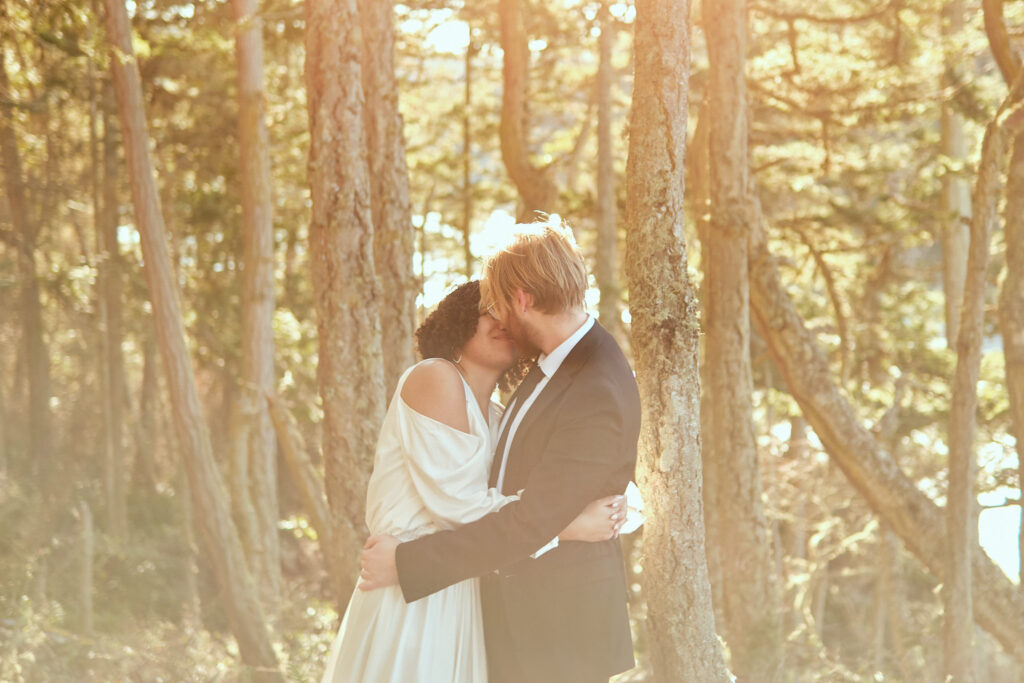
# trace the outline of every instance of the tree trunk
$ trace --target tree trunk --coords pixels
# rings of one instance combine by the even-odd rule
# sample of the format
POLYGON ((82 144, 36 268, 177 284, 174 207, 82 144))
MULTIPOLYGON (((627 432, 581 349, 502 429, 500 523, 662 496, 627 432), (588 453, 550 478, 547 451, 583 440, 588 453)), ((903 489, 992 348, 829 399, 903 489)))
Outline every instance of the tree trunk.
POLYGON ((978 508, 976 494, 977 465, 974 444, 976 434, 977 386, 981 360, 981 345, 984 332, 984 313, 990 237, 998 222, 998 206, 1002 193, 1002 176, 1008 133, 999 118, 1005 108, 1019 96, 1020 86, 1010 96, 997 117, 986 127, 972 200, 974 209, 970 231, 970 245, 957 345, 957 361, 952 394, 949 435, 949 479, 946 509, 947 540, 947 564, 943 584, 945 673, 954 681, 967 683, 974 680, 974 626, 970 550, 977 546, 978 508))
POLYGON ((265 121, 262 26, 257 0, 232 0, 236 29, 236 47, 243 228, 242 316, 241 384, 239 394, 239 411, 245 437, 240 443, 250 476, 242 493, 255 499, 255 547, 249 548, 251 566, 258 579, 265 605, 271 613, 276 613, 281 596, 280 549, 278 534, 279 516, 275 434, 263 396, 275 389, 273 322, 274 306, 274 246, 269 138, 265 121))
MULTIPOLYGON (((783 287, 773 258, 768 250, 764 231, 759 224, 755 224, 749 262, 751 301, 755 321, 773 359, 798 404, 830 456, 872 508, 903 540, 910 551, 941 580, 946 574, 945 562, 947 550, 943 512, 900 471, 890 454, 872 435, 837 388, 824 356, 811 332, 807 330, 783 287)), ((971 548, 975 620, 996 637, 1012 656, 1024 663, 1024 596, 1017 595, 1015 586, 975 543, 971 548)), ((1019 118, 1003 119, 1019 125, 1019 118)))
MULTIPOLYGON (((971 212, 970 189, 966 179, 959 176, 956 169, 967 160, 966 138, 962 119, 952 108, 949 101, 952 97, 951 91, 941 102, 940 139, 940 152, 950 163, 942 178, 942 223, 939 227, 943 259, 943 274, 947 344, 951 349, 955 347, 960 321, 960 312, 967 269, 967 256, 970 240, 969 222, 971 212)), ((948 0, 941 18, 943 35, 947 41, 961 32, 964 24, 963 0, 948 0)), ((960 72, 959 56, 947 52, 942 88, 950 91, 958 85, 948 74, 960 72)))
MULTIPOLYGON (((321 552, 326 560, 329 556, 328 549, 332 547, 332 528, 330 522, 330 511, 324 496, 320 477, 302 446, 302 439, 295 424, 282 399, 268 395, 266 399, 286 464, 294 484, 298 490, 309 519, 320 540, 321 552)), ((333 581, 338 573, 331 571, 329 566, 327 570, 333 581)))
POLYGON ((597 223, 595 278, 600 291, 599 315, 602 325, 618 337, 622 335, 621 307, 621 295, 618 278, 618 233, 616 223, 616 193, 612 123, 612 97, 613 75, 612 52, 615 39, 614 23, 609 10, 609 0, 602 0, 598 15, 600 30, 599 50, 600 54, 596 85, 598 118, 597 133, 598 150, 596 199, 597 223))
MULTIPOLYGON (((1006 254, 1006 272, 1004 276, 999 297, 999 321, 1005 360, 1005 374, 1010 407, 1012 431, 1015 438, 1018 461, 1018 487, 1024 489, 1024 135, 1018 135, 1014 145, 1007 178, 1004 235, 1006 254)), ((1019 544, 1020 566, 1024 569, 1024 515, 1021 517, 1019 544)), ((1018 584, 1024 588, 1024 580, 1018 584)))
POLYGON ((103 125, 102 166, 103 167, 101 201, 97 219, 99 251, 99 297, 103 314, 105 359, 104 366, 108 393, 104 400, 108 403, 108 438, 110 450, 107 466, 111 487, 108 498, 108 525, 121 534, 127 526, 126 500, 128 483, 124 432, 125 428, 124 409, 127 394, 122 346, 123 330, 122 319, 123 265, 118 238, 119 207, 117 195, 118 172, 117 146, 118 140, 113 85, 105 79, 101 92, 101 118, 103 125))
POLYGON ((247 567, 237 532, 231 519, 225 486, 214 460, 208 431, 202 413, 185 337, 179 293, 168 254, 162 215, 150 158, 140 77, 131 42, 131 28, 123 0, 106 0, 108 37, 111 49, 111 63, 132 193, 157 336, 167 377, 177 435, 195 506, 195 518, 227 607, 228 617, 243 660, 255 669, 259 679, 282 680, 257 592, 257 587, 247 567))
POLYGON ((414 363, 415 302, 417 286, 413 271, 414 231, 411 220, 408 170, 406 161, 402 119, 399 109, 399 96, 394 67, 393 3, 376 0, 359 0, 359 11, 363 38, 362 71, 365 107, 364 116, 368 154, 372 213, 374 266, 380 285, 379 311, 384 369, 385 397, 390 396, 402 372, 414 363))
POLYGON ((556 213, 558 196, 557 189, 545 170, 534 166, 530 160, 526 120, 526 103, 529 61, 528 40, 524 25, 522 0, 499 0, 500 41, 503 52, 503 83, 501 116, 499 129, 503 162, 511 179, 517 188, 522 204, 519 214, 519 221, 530 221, 537 211, 556 213))
POLYGON ((635 76, 627 172, 627 263, 635 365, 644 409, 638 475, 650 511, 644 532, 644 578, 648 608, 647 635, 655 677, 665 681, 727 681, 729 677, 715 630, 704 545, 704 523, 701 494, 701 464, 697 302, 687 273, 684 228, 684 166, 689 65, 689 4, 684 0, 640 0, 637 4, 635 31, 635 76))
MULTIPOLYGON (((1006 267, 998 300, 998 311, 1005 365, 1005 373, 1011 417, 1011 430, 1014 435, 1018 457, 1018 482, 1022 510, 1018 538, 1020 575, 1024 577, 1024 134, 1019 134, 1014 142, 1007 178, 1004 232, 1006 267)), ((1002 2, 985 1, 985 22, 991 48, 1009 85, 1020 76, 1021 67, 1020 58, 1010 49, 1005 23, 1002 16, 1002 2)), ((1018 580, 1018 588, 1024 595, 1024 580, 1018 580)))
POLYGON ((315 303, 318 316, 318 382, 324 413, 322 434, 327 496, 331 510, 334 547, 330 549, 329 565, 346 588, 336 597, 342 610, 357 577, 360 550, 366 535, 364 517, 366 484, 371 470, 377 433, 385 410, 381 331, 376 305, 380 292, 375 274, 369 172, 364 131, 363 98, 360 59, 362 47, 355 0, 308 0, 306 6, 306 78, 311 137, 309 167, 312 202, 310 245, 315 303))
POLYGON ((771 680, 779 664, 781 652, 780 609, 773 571, 753 426, 747 243, 752 218, 760 213, 756 209, 749 174, 745 64, 747 27, 745 0, 705 0, 703 8, 709 60, 708 140, 710 224, 704 232, 702 261, 705 271, 705 355, 710 432, 706 434, 704 464, 714 470, 717 529, 712 530, 709 542, 717 545, 722 570, 725 626, 735 672, 742 680, 771 680))
MULTIPOLYGON (((30 216, 13 115, 13 107, 0 105, 0 154, 3 160, 4 187, 11 219, 17 238, 17 271, 20 282, 20 306, 22 325, 22 344, 28 368, 29 404, 29 458, 36 483, 45 500, 52 502, 57 473, 53 443, 53 423, 50 405, 50 366, 48 349, 44 336, 41 298, 36 266, 35 251, 39 228, 30 216)), ((0 93, 11 93, 3 52, 0 50, 0 93)), ((6 8, 0 3, 0 20, 7 20, 6 8)))

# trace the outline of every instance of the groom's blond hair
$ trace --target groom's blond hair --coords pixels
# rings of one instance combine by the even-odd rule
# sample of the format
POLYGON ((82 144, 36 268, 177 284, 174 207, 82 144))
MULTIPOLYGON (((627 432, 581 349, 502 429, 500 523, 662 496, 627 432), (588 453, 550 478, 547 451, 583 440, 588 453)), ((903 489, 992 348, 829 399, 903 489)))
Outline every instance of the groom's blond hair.
POLYGON ((584 260, 571 231, 561 220, 548 218, 531 224, 517 224, 510 242, 488 259, 483 266, 482 295, 486 304, 504 308, 509 306, 517 290, 521 290, 533 297, 534 308, 543 313, 552 314, 583 307, 587 281, 587 272, 584 260))

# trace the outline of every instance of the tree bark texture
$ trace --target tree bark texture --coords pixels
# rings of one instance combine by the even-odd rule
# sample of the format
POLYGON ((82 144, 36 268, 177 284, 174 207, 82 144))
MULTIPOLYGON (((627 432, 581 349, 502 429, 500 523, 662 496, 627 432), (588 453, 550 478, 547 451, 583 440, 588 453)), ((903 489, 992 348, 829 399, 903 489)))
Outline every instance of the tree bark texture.
POLYGON ((602 0, 598 15, 601 33, 599 41, 599 62, 596 85, 598 118, 597 131, 598 152, 596 197, 597 229, 595 268, 595 278, 600 291, 599 315, 602 325, 618 337, 622 332, 621 309, 621 293, 619 285, 618 252, 618 233, 616 223, 616 195, 612 125, 612 98, 613 76, 612 51, 615 39, 615 26, 609 10, 609 0, 602 0))
POLYGON ((213 568, 243 660, 255 669, 259 679, 281 680, 277 662, 253 578, 248 569, 236 529, 231 519, 225 486, 214 460, 209 435, 201 408, 185 336, 179 293, 169 257, 160 204, 148 148, 148 137, 139 72, 131 43, 131 28, 123 0, 106 0, 108 37, 111 50, 111 63, 137 225, 139 231, 155 327, 167 378, 175 426, 195 507, 195 520, 213 568))
POLYGON ((637 3, 635 31, 635 77, 627 171, 627 267, 632 319, 632 344, 643 407, 638 477, 650 510, 644 533, 644 586, 648 604, 647 635, 655 677, 665 681, 725 681, 730 679, 715 630, 704 545, 704 522, 702 504, 697 301, 687 273, 684 224, 684 166, 689 65, 689 4, 684 0, 642 0, 637 3))
POLYGON ((546 169, 535 167, 530 160, 526 114, 526 102, 529 62, 528 40, 524 24, 523 4, 527 0, 499 0, 500 41, 503 52, 503 84, 501 118, 499 126, 502 158, 510 178, 517 188, 522 204, 519 221, 530 221, 537 211, 557 213, 558 192, 546 169))
POLYGON ((414 230, 411 220, 408 170, 406 161, 402 119, 399 109, 399 93, 394 67, 393 3, 376 0, 358 0, 363 34, 362 80, 365 97, 364 117, 368 152, 372 215, 374 266, 381 291, 378 302, 383 354, 385 395, 390 397, 402 372, 414 363, 415 300, 418 288, 413 270, 414 230))
POLYGON ((357 577, 360 550, 365 538, 365 494, 378 431, 385 409, 381 332, 376 306, 381 294, 375 275, 370 183, 364 127, 361 67, 362 38, 355 0, 307 0, 306 72, 311 138, 309 167, 312 201, 310 245, 315 303, 318 315, 318 382, 324 413, 322 434, 327 496, 331 510, 333 547, 328 562, 343 586, 337 598, 342 610, 357 577))
MULTIPOLYGON (((946 577, 947 543, 943 511, 902 473, 889 453, 868 430, 836 386, 824 355, 813 335, 805 326, 780 280, 775 262, 768 248, 764 231, 759 225, 753 234, 749 264, 752 309, 757 327, 791 393, 832 459, 882 520, 891 526, 907 547, 930 571, 942 580, 946 577)), ((1019 662, 1024 662, 1024 596, 1018 595, 1015 586, 975 543, 970 547, 975 621, 995 637, 1019 662)), ((1016 128, 1020 123, 1021 109, 1017 108, 1003 116, 1004 127, 1016 128)))
POLYGON ((707 384, 705 391, 710 430, 704 440, 704 466, 714 470, 717 527, 710 530, 709 543, 717 544, 722 573, 726 641, 730 644, 734 672, 743 680, 770 681, 781 660, 780 600, 775 585, 753 425, 749 295, 747 268, 747 240, 756 214, 749 170, 745 67, 747 26, 745 0, 707 0, 702 4, 709 59, 708 110, 709 224, 703 238, 705 354, 707 384))
MULTIPOLYGON (((35 249, 40 226, 30 216, 12 106, 0 106, 0 154, 3 160, 4 187, 11 219, 17 238, 17 271, 20 282, 19 306, 22 323, 22 340, 24 357, 27 361, 29 394, 29 443, 32 472, 45 499, 52 501, 57 466, 53 444, 53 423, 50 405, 50 365, 48 348, 44 336, 41 296, 36 266, 35 249)), ((11 93, 3 51, 0 51, 0 92, 11 93)), ((6 20, 6 8, 0 4, 0 19, 6 20)))
POLYGON ((274 245, 269 137, 265 120, 262 25, 257 0, 232 0, 236 29, 236 48, 243 228, 241 387, 238 394, 243 437, 241 442, 249 476, 243 491, 255 501, 255 546, 249 548, 250 562, 260 586, 265 605, 274 613, 281 594, 280 547, 278 535, 279 515, 275 434, 263 396, 275 390, 273 319, 275 305, 274 284, 274 245))

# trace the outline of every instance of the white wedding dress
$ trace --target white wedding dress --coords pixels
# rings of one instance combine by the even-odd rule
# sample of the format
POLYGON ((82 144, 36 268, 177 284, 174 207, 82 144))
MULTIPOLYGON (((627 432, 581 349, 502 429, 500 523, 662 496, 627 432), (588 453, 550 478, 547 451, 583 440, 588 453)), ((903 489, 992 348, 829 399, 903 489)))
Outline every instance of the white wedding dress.
MULTIPOLYGON (((402 375, 388 409, 378 440, 373 471, 368 487, 366 520, 371 534, 391 534, 404 541, 477 520, 516 498, 504 496, 487 486, 501 408, 492 402, 486 421, 467 383, 463 380, 470 433, 464 433, 412 410, 399 395, 411 368, 402 375)), ((486 682, 487 671, 478 579, 469 579, 407 605, 398 586, 365 592, 355 589, 329 657, 321 683, 345 683, 486 682)))

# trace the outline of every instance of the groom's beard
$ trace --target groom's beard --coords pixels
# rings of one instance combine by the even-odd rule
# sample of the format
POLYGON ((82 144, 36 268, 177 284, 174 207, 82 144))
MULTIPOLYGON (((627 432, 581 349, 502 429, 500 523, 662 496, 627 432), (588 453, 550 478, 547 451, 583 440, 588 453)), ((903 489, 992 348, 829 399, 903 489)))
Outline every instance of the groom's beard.
POLYGON ((515 342, 520 358, 535 358, 540 354, 540 350, 536 343, 532 340, 529 326, 522 321, 514 311, 510 311, 508 318, 505 322, 505 327, 507 332, 515 342))

